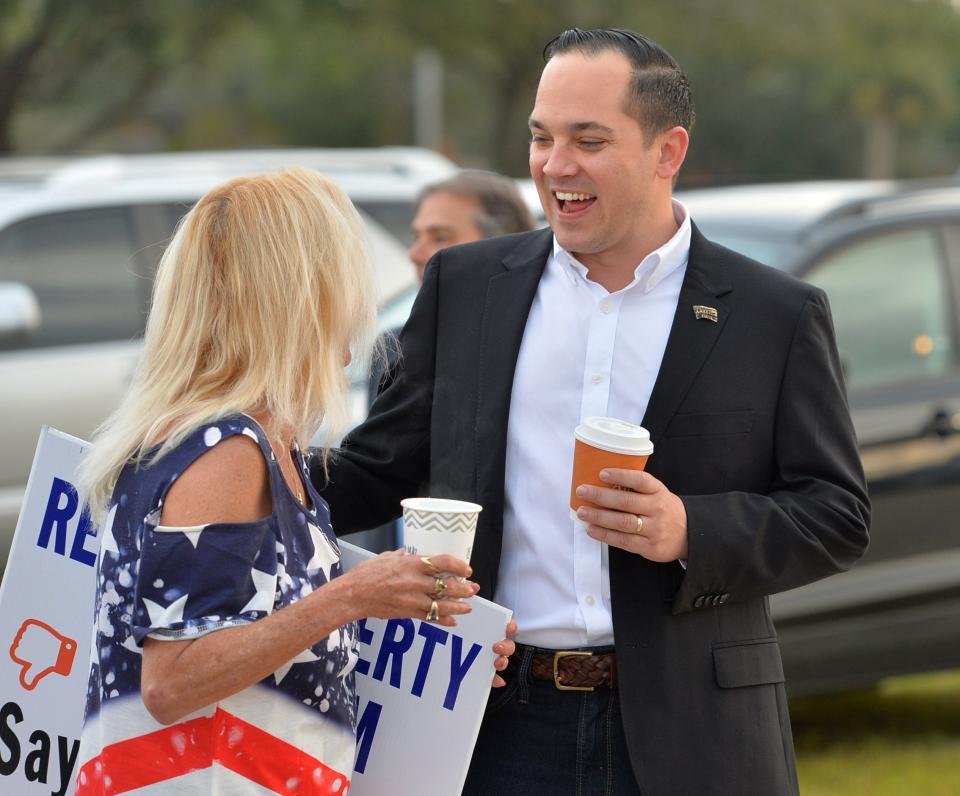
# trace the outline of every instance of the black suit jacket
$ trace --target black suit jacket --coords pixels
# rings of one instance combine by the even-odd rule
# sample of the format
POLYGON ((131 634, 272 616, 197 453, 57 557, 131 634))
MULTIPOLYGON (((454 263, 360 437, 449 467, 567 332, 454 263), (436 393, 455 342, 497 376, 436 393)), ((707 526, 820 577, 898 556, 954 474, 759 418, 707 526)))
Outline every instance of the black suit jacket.
MULTIPOLYGON (((656 447, 647 468, 683 499, 688 518, 689 558, 686 572, 679 563, 658 564, 614 548, 610 552, 610 581, 623 717, 634 772, 644 796, 663 794, 789 794, 798 792, 781 660, 766 596, 848 568, 865 550, 869 507, 853 429, 849 418, 826 296, 820 290, 710 243, 694 227, 689 262, 662 365, 643 421, 656 447), (695 317, 694 304, 716 308, 717 322, 695 317)), ((507 423, 514 370, 527 316, 553 240, 549 229, 449 248, 435 255, 401 341, 405 358, 393 384, 376 400, 369 419, 348 437, 326 483, 318 469, 314 475, 331 507, 334 526, 340 533, 372 526, 398 514, 400 498, 420 494, 469 500, 483 504, 471 563, 486 598, 494 594, 500 558, 507 423)), ((567 501, 568 495, 544 495, 542 499, 567 501)))

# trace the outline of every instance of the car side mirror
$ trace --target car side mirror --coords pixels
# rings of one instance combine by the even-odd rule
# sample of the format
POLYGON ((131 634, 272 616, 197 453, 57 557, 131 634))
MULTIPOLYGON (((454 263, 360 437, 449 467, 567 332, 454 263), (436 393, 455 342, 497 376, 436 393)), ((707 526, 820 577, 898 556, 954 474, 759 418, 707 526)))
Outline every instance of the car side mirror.
POLYGON ((26 340, 30 334, 39 328, 41 320, 40 306, 35 294, 30 287, 22 283, 0 281, 0 345, 7 347, 26 340))

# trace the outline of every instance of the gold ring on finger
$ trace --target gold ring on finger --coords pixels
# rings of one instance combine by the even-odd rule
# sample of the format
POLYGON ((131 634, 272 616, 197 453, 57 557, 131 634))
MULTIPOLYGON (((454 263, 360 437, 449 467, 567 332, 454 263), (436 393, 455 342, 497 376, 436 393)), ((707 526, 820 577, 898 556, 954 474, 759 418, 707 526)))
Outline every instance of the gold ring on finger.
POLYGON ((636 515, 637 527, 634 533, 641 534, 643 529, 644 523, 644 519, 642 515, 636 515))
POLYGON ((434 589, 430 596, 437 598, 441 598, 445 593, 447 586, 443 576, 437 576, 434 589))
POLYGON ((428 568, 433 574, 439 574, 440 572, 439 568, 432 562, 430 556, 421 556, 421 560, 428 568))
POLYGON ((426 614, 425 619, 427 621, 437 621, 439 618, 439 609, 437 601, 433 599, 429 610, 426 614))

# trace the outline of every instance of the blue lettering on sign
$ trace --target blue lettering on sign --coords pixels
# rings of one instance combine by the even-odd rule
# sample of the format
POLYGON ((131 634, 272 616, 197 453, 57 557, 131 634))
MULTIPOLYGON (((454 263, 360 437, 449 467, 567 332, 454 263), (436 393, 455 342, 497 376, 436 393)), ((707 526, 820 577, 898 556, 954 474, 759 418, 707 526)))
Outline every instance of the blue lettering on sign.
POLYGON ((96 560, 96 554, 85 548, 84 543, 87 537, 96 538, 97 533, 91 521, 88 506, 84 505, 71 549, 70 558, 91 567, 95 566, 96 560))
POLYGON ((382 710, 382 705, 371 700, 367 703, 362 714, 358 719, 356 732, 357 752, 354 770, 358 773, 364 773, 375 733, 377 728, 382 710))
POLYGON ((443 703, 443 708, 453 711, 460 687, 467 673, 481 650, 481 646, 474 642, 465 657, 461 657, 463 642, 461 636, 453 635, 450 682, 443 703))
POLYGON ((390 685, 399 689, 401 685, 403 656, 411 647, 415 638, 415 633, 412 620, 406 619, 391 619, 387 623, 374 670, 373 678, 382 681, 384 676, 387 664, 392 659, 390 679, 390 685), (397 639, 397 630, 402 631, 401 636, 397 639))
MULTIPOLYGON (((465 651, 465 641, 461 636, 425 622, 415 623, 419 626, 415 633, 413 620, 406 619, 392 619, 385 624, 372 674, 369 661, 360 658, 356 666, 357 674, 366 675, 383 682, 389 665, 390 669, 389 685, 401 689, 403 657, 412 649, 418 635, 424 639, 410 693, 417 698, 422 698, 437 648, 445 646, 450 650, 449 678, 443 702, 444 708, 453 712, 462 685, 482 650, 482 645, 473 642, 465 651), (447 646, 448 639, 452 639, 451 645, 447 646)), ((359 643, 371 646, 375 639, 375 632, 366 627, 366 620, 359 620, 359 643)))
POLYGON ((71 484, 59 478, 54 478, 47 504, 42 521, 37 545, 44 549, 48 546, 52 530, 56 527, 56 535, 54 545, 55 552, 61 555, 65 555, 67 524, 76 512, 78 505, 78 496, 71 484), (66 501, 63 506, 59 505, 64 497, 66 501))
POLYGON ((412 689, 412 695, 422 697, 424 687, 436 644, 445 645, 449 634, 446 630, 421 622, 418 633, 425 638, 424 647, 415 677, 412 689))
MULTIPOLYGON (((37 541, 39 547, 47 550, 53 535, 53 552, 66 557, 67 526, 76 514, 79 507, 79 498, 73 485, 62 479, 54 477, 50 493, 41 523, 37 541)), ((88 537, 96 537, 96 531, 91 523, 88 507, 84 505, 69 553, 69 558, 92 568, 96 561, 96 554, 86 549, 84 543, 88 537)))

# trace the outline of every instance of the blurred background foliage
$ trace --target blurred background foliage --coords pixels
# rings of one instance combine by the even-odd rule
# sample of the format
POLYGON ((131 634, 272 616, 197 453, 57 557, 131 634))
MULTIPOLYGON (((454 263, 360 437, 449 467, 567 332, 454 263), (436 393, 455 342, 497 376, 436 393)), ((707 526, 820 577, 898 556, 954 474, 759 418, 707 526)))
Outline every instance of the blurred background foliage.
POLYGON ((431 52, 442 66, 443 125, 436 146, 463 165, 490 167, 521 177, 526 171, 526 118, 531 108, 545 43, 565 27, 617 26, 634 28, 660 41, 678 58, 693 83, 699 116, 683 179, 686 186, 753 180, 859 177, 919 177, 953 174, 960 165, 960 5, 949 0, 673 0, 669 3, 635 0, 166 0, 156 3, 121 0, 0 0, 0 154, 84 153, 279 146, 364 146, 417 143, 414 107, 416 61, 431 52))

